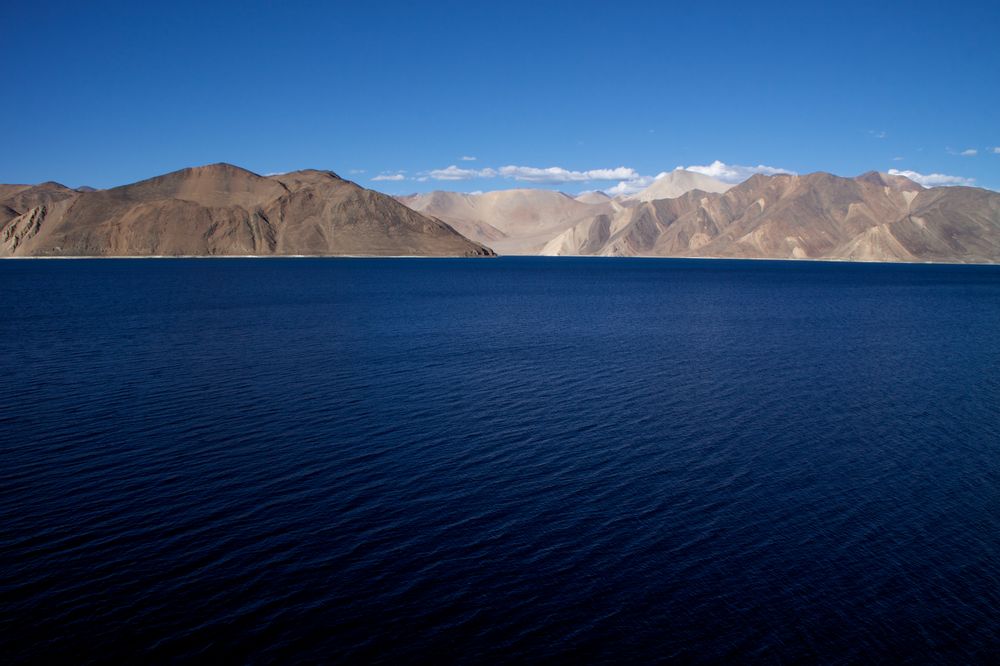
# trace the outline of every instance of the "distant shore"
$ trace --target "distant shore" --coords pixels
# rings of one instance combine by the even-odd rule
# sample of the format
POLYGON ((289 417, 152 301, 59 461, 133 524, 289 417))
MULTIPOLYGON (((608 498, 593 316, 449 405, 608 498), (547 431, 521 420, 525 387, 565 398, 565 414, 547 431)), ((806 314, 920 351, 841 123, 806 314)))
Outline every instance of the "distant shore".
POLYGON ((298 254, 276 255, 247 255, 91 255, 69 256, 32 256, 0 257, 0 260, 117 260, 146 259, 155 260, 188 259, 373 259, 465 259, 473 260, 486 259, 546 259, 551 260, 572 259, 627 260, 735 261, 856 264, 917 265, 974 266, 1000 266, 997 262, 897 261, 862 260, 825 258, 724 257, 710 256, 646 256, 642 255, 626 256, 582 255, 511 255, 477 256, 411 255, 314 255, 298 254))

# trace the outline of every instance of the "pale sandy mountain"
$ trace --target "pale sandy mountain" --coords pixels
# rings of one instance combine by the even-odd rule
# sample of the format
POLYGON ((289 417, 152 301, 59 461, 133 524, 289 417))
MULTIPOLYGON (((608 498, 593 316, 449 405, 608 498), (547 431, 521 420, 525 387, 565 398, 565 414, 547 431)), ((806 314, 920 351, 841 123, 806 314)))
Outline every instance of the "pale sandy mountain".
POLYGON ((616 256, 693 256, 751 258, 797 258, 884 261, 1000 262, 1000 194, 976 188, 952 187, 926 190, 909 179, 871 172, 855 178, 843 178, 827 174, 755 176, 722 194, 693 191, 676 198, 644 202, 606 219, 585 220, 552 239, 542 251, 547 254, 594 254, 616 256))
POLYGON ((588 204, 603 204, 612 201, 612 197, 601 191, 589 191, 578 194, 573 198, 577 201, 588 204))
POLYGON ((96 191, 77 191, 52 183, 17 190, 0 200, 0 256, 291 255, 419 255, 466 256, 491 254, 490 250, 467 239, 441 221, 418 214, 385 195, 370 191, 326 171, 303 171, 267 178, 231 165, 217 164, 178 171, 121 187, 96 191))
POLYGON ((733 186, 700 173, 680 169, 676 169, 660 176, 646 188, 632 195, 622 197, 623 201, 645 202, 660 199, 676 198, 690 191, 697 190, 712 193, 723 193, 733 186))
POLYGON ((493 244, 506 238, 506 234, 482 219, 482 215, 476 208, 476 195, 454 192, 436 191, 431 193, 402 196, 396 198, 403 204, 416 211, 445 221, 463 235, 478 242, 489 244, 493 244))
POLYGON ((612 229, 616 221, 630 218, 629 213, 623 211, 616 214, 600 214, 582 221, 560 233, 543 246, 539 254, 547 256, 590 255, 599 255, 612 236, 612 229))
POLYGON ((578 223, 602 214, 612 214, 620 206, 610 200, 600 204, 584 203, 560 192, 536 189, 513 189, 476 194, 466 194, 441 191, 400 197, 401 201, 414 210, 447 222, 469 238, 488 245, 501 254, 538 254, 552 238, 578 223))

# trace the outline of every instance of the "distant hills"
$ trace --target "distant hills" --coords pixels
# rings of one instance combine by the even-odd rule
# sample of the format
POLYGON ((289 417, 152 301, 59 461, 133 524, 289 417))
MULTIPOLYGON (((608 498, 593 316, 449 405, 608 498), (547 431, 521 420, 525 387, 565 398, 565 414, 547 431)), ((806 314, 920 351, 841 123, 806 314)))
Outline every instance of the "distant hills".
POLYGON ((493 252, 461 235, 446 224, 413 211, 388 196, 361 187, 327 171, 307 170, 265 177, 228 164, 217 164, 178 171, 110 190, 72 189, 51 181, 37 186, 0 185, 0 257, 43 256, 272 255, 384 255, 487 256, 493 252))
POLYGON ((508 254, 815 259, 1000 263, 1000 193, 969 187, 924 188, 905 177, 871 172, 850 179, 821 172, 804 175, 755 175, 736 186, 680 169, 665 174, 636 194, 613 197, 598 191, 573 196, 550 190, 520 189, 473 194, 440 191, 394 198, 359 186, 328 171, 306 170, 265 177, 225 163, 186 169, 113 189, 71 188, 52 182, 35 185, 0 185, 0 257, 238 255, 482 256, 508 254))
POLYGON ((850 179, 821 172, 805 175, 755 175, 735 187, 696 173, 676 169, 634 195, 611 198, 593 192, 574 198, 554 192, 515 190, 472 195, 441 192, 401 197, 403 202, 424 214, 442 219, 471 238, 495 248, 500 253, 562 255, 708 257, 986 263, 1000 262, 1000 193, 969 187, 925 188, 904 177, 872 172, 850 179))
POLYGON ((590 220, 597 214, 613 214, 622 208, 621 204, 606 197, 602 200, 591 197, 581 200, 559 192, 537 189, 513 189, 477 194, 469 194, 439 191, 402 197, 398 199, 414 210, 444 221, 466 236, 489 246, 501 254, 539 254, 549 241, 567 229, 590 220))

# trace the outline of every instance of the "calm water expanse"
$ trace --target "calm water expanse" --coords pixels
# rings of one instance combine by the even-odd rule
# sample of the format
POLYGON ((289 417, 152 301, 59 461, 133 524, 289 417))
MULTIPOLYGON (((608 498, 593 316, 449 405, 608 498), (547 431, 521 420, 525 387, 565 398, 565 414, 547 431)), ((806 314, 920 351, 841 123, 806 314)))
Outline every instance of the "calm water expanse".
POLYGON ((553 659, 852 661, 863 657, 986 661, 1000 652, 1000 268, 720 261, 508 258, 493 260, 120 260, 0 261, 0 661, 146 661, 173 658, 269 661, 553 659))

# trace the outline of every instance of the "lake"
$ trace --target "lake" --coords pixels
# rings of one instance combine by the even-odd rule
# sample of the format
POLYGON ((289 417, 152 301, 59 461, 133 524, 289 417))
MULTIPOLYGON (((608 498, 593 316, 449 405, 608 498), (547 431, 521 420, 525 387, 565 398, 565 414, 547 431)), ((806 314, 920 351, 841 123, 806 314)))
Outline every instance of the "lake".
POLYGON ((496 259, 228 259, 1 261, 0 273, 0 660, 20 661, 405 661, 564 660, 987 661, 1000 647, 1000 267, 597 258, 504 258, 496 259))

